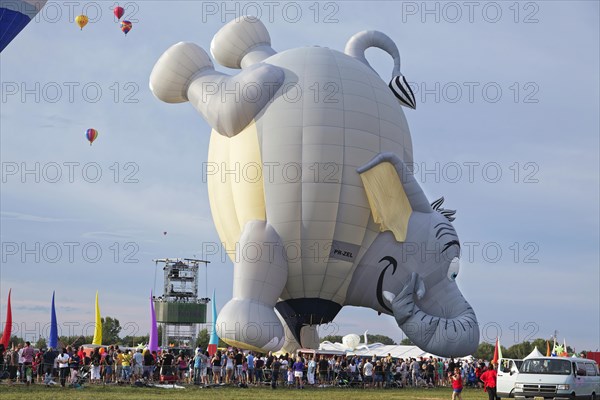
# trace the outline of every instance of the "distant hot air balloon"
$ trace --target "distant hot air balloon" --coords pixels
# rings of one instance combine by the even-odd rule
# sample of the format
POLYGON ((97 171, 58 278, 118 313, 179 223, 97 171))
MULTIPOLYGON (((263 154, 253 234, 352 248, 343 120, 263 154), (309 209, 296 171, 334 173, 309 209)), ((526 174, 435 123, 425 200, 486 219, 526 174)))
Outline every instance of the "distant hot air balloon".
POLYGON ((20 1, 2 1, 0 4, 0 52, 15 38, 36 15, 41 10, 45 4, 47 0, 22 0, 20 1))
POLYGON ((81 30, 86 26, 89 21, 89 19, 87 16, 83 15, 80 15, 75 18, 75 21, 80 28, 81 30))
POLYGON ((90 142, 90 146, 91 146, 98 136, 98 131, 94 129, 88 129, 86 132, 86 137, 89 142, 90 142))
POLYGON ((129 21, 124 20, 124 21, 121 22, 121 29, 127 36, 127 34, 132 28, 132 23, 129 21))
POLYGON ((115 7, 113 11, 116 18, 120 20, 123 15, 124 15, 124 11, 125 11, 123 7, 118 6, 116 7, 115 7))

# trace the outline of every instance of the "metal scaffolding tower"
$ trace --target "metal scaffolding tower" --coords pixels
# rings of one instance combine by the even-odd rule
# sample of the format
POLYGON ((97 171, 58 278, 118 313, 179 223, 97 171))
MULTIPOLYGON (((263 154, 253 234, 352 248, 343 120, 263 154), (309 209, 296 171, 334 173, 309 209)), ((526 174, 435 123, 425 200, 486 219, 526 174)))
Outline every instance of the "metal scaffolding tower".
POLYGON ((206 323, 206 311, 209 298, 198 298, 199 264, 208 265, 209 261, 196 259, 180 258, 173 259, 158 259, 154 260, 156 264, 163 263, 164 278, 163 295, 153 298, 157 322, 162 328, 162 336, 161 347, 167 348, 171 345, 178 347, 193 347, 198 331, 198 324, 206 323))

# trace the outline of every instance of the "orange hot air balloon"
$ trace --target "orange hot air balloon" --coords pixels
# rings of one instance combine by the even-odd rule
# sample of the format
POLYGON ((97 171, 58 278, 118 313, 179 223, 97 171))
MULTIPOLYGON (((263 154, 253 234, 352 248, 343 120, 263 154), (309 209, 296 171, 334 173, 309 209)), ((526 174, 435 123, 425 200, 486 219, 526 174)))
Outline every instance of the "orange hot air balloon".
POLYGON ((77 24, 80 28, 81 30, 88 24, 89 20, 90 19, 86 16, 84 15, 80 15, 75 18, 76 25, 77 24))
POLYGON ((94 129, 88 129, 86 132, 86 137, 89 142, 90 142, 90 146, 91 146, 98 136, 98 131, 94 129))

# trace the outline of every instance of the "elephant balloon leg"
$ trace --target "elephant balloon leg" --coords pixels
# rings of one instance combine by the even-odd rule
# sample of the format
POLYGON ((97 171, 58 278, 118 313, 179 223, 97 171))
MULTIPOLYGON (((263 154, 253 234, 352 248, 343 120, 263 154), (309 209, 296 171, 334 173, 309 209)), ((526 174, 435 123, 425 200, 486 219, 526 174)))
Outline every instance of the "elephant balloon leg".
POLYGON ((217 333, 224 341, 233 346, 253 349, 257 351, 275 351, 280 349, 284 341, 284 329, 280 320, 275 312, 274 307, 286 283, 288 274, 288 268, 282 241, 274 228, 264 221, 249 221, 245 225, 237 247, 234 268, 233 297, 220 311, 217 321, 217 333))

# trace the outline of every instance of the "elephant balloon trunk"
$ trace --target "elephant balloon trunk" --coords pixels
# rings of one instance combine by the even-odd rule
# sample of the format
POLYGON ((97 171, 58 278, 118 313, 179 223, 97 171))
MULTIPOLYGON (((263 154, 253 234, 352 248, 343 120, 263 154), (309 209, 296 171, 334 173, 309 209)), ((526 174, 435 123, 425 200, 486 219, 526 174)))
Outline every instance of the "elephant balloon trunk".
POLYGON ((401 62, 398 48, 391 38, 381 32, 375 31, 364 31, 356 34, 349 39, 345 48, 345 53, 350 56, 355 57, 366 65, 371 67, 365 56, 365 52, 368 48, 375 47, 379 48, 387 52, 394 59, 394 66, 392 76, 400 75, 401 62))
POLYGON ((459 302, 461 310, 450 317, 432 315, 424 311, 418 304, 418 300, 424 296, 425 288, 419 274, 413 273, 410 281, 396 297, 389 292, 384 292, 384 296, 391 304, 397 323, 411 341, 417 346, 424 349, 433 354, 445 357, 458 357, 473 354, 477 349, 479 342, 479 327, 474 310, 464 298, 459 302))

